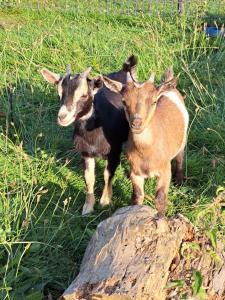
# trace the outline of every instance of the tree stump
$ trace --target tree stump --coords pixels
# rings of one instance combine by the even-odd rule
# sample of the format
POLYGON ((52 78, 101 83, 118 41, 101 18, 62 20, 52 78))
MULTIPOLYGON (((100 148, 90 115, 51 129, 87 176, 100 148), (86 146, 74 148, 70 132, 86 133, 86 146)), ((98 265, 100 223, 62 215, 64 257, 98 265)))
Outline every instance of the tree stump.
POLYGON ((129 206, 118 210, 109 218, 100 223, 85 252, 79 274, 59 300, 108 300, 145 300, 180 299, 185 295, 187 299, 225 299, 225 254, 222 246, 217 241, 217 247, 211 245, 209 238, 201 235, 188 220, 180 215, 170 219, 165 218, 161 219, 156 219, 156 211, 147 206, 129 206))

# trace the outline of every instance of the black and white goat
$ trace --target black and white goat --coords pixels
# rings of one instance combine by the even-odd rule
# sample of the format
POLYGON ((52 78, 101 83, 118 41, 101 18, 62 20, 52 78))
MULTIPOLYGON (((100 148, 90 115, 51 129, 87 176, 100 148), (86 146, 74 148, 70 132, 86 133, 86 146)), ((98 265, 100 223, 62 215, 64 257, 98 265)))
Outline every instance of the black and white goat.
MULTIPOLYGON (((123 108, 121 95, 113 92, 103 86, 101 77, 97 77, 91 81, 88 77, 91 68, 89 68, 82 73, 72 75, 69 69, 64 76, 54 73, 46 69, 41 71, 44 78, 50 83, 57 85, 61 105, 58 114, 58 123, 62 126, 67 126, 74 123, 75 127, 74 132, 74 142, 75 150, 81 154, 84 168, 84 174, 87 192, 82 214, 86 214, 93 211, 95 200, 94 192, 95 174, 95 158, 99 156, 107 160, 107 165, 104 171, 104 178, 105 184, 100 201, 101 206, 106 206, 111 202, 112 194, 112 179, 119 163, 122 149, 122 144, 128 139, 129 126, 123 108)), ((130 56, 124 64, 120 71, 109 74, 107 77, 125 84, 127 80, 127 72, 133 73, 137 62, 136 57, 130 56)))

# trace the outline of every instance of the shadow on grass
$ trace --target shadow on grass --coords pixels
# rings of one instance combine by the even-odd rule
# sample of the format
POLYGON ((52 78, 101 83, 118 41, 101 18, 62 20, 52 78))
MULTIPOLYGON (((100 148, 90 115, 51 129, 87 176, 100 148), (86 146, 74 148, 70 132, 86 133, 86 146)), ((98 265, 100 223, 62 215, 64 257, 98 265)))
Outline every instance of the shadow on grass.
MULTIPOLYGON (((72 132, 74 128, 60 128, 56 123, 56 118, 58 107, 56 96, 48 91, 41 90, 37 87, 31 85, 27 81, 14 86, 8 85, 1 91, 6 118, 1 120, 1 131, 5 133, 12 142, 13 147, 21 149, 24 157, 29 157, 35 171, 36 185, 40 192, 33 196, 33 201, 30 206, 31 212, 30 219, 22 219, 14 225, 23 228, 22 232, 18 239, 26 243, 33 241, 23 260, 23 267, 20 271, 20 276, 15 279, 11 278, 10 271, 15 272, 16 265, 25 246, 17 244, 14 245, 12 250, 15 256, 15 261, 6 276, 6 282, 11 286, 16 297, 24 297, 38 291, 44 291, 46 298, 49 292, 56 300, 76 275, 85 249, 98 223, 112 214, 119 204, 115 204, 103 210, 96 203, 96 212, 86 217, 80 216, 85 197, 85 188, 80 160, 80 156, 73 150, 72 132)), ((96 166, 97 173, 96 196, 99 200, 102 190, 104 165, 99 159, 96 166)), ((116 181, 113 187, 116 197, 126 198, 120 186, 120 182, 116 181)), ((4 251, 5 263, 8 257, 4 251)), ((19 186, 14 189, 16 194, 18 190, 19 186)), ((27 177, 32 176, 27 173, 27 177)))

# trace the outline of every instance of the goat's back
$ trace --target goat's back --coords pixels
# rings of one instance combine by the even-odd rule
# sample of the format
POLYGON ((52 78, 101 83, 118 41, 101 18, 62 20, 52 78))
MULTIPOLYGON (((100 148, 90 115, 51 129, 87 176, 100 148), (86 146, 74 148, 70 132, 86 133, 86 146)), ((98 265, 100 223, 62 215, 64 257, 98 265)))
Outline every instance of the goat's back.
POLYGON ((155 114, 151 123, 152 141, 152 147, 156 149, 156 151, 165 151, 170 158, 170 159, 174 158, 185 145, 186 141, 186 137, 189 118, 188 113, 185 106, 182 95, 175 89, 168 92, 164 92, 159 98, 155 114))

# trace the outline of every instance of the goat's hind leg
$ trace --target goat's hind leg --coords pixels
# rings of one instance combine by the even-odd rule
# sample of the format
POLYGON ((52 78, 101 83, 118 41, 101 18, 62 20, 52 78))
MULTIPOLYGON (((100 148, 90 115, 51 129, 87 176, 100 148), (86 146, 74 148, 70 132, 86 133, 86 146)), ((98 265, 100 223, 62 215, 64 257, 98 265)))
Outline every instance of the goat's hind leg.
POLYGON ((177 185, 181 185, 182 184, 184 180, 183 169, 184 152, 183 148, 177 155, 175 158, 176 163, 175 176, 175 181, 177 185))
POLYGON ((110 153, 108 157, 107 164, 104 171, 104 183, 105 183, 104 187, 100 201, 100 204, 103 208, 111 203, 112 193, 112 180, 115 173, 117 167, 120 161, 120 155, 121 151, 117 151, 117 152, 110 153))
POLYGON ((94 208, 95 200, 94 192, 95 176, 95 159, 91 157, 82 157, 82 159, 84 170, 84 175, 86 186, 86 197, 84 207, 83 205, 82 215, 88 214, 92 212, 93 212, 94 208))

